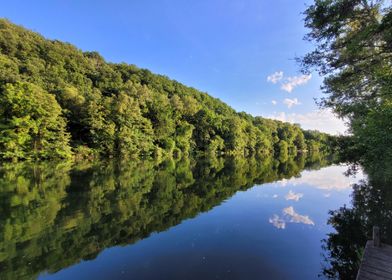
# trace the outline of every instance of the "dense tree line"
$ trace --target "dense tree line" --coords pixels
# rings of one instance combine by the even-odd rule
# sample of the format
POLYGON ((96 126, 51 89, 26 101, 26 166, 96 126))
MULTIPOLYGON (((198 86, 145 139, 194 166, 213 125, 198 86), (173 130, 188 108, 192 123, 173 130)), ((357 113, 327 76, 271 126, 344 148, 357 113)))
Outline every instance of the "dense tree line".
POLYGON ((81 162, 73 166, 68 162, 57 164, 50 162, 32 164, 23 162, 4 164, 0 169, 0 278, 5 280, 18 279, 36 279, 40 273, 47 271, 52 273, 84 260, 93 259, 103 250, 108 247, 130 244, 147 237, 152 233, 162 231, 202 212, 207 211, 224 201, 240 190, 245 190, 253 186, 299 175, 304 168, 318 168, 329 164, 328 159, 317 157, 290 157, 285 163, 269 157, 262 160, 240 157, 211 157, 196 161, 186 157, 179 160, 167 159, 160 163, 152 161, 111 161, 81 162))
POLYGON ((195 89, 185 86, 178 82, 125 63, 118 64, 108 63, 96 52, 83 52, 69 44, 46 39, 38 34, 15 25, 4 19, 0 19, 0 159, 40 159, 78 157, 93 157, 98 155, 130 157, 162 157, 166 155, 177 156, 199 153, 212 154, 258 155, 262 156, 273 155, 278 156, 282 159, 306 151, 327 150, 331 139, 328 135, 312 132, 303 132, 299 126, 238 113, 221 101, 195 89))
MULTIPOLYGON (((348 121, 352 135, 351 139, 346 137, 341 139, 343 150, 346 155, 356 156, 362 164, 369 166, 383 159, 390 163, 388 159, 392 157, 392 149, 390 144, 392 140, 392 9, 391 1, 375 0, 316 0, 305 12, 305 26, 311 29, 306 38, 316 44, 315 50, 309 53, 301 60, 305 71, 317 69, 321 75, 325 76, 323 87, 326 97, 321 100, 321 105, 333 109, 339 116, 344 118, 348 121)), ((391 169, 390 165, 385 169, 391 169)))

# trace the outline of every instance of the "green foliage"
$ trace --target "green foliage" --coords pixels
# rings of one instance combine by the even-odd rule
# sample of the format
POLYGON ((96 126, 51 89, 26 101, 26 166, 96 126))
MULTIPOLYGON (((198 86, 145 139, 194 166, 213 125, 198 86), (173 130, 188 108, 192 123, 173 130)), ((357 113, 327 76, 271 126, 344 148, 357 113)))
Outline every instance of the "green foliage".
POLYGON ((249 156, 272 156, 280 140, 287 141, 290 156, 306 151, 306 138, 298 126, 251 116, 245 113, 238 113, 221 101, 195 89, 183 85, 164 76, 156 75, 145 69, 140 69, 133 65, 108 63, 96 52, 82 52, 69 44, 48 40, 37 34, 15 25, 4 19, 0 19, 0 85, 2 89, 3 109, 7 102, 21 102, 29 108, 16 107, 12 113, 16 118, 11 122, 11 112, 1 111, 0 142, 2 146, 0 159, 16 159, 70 157, 70 146, 75 153, 74 159, 92 158, 98 155, 131 158, 155 157, 161 159, 199 154, 218 155, 227 154, 249 156), (8 100, 11 92, 19 92, 19 100, 29 99, 24 101, 8 100), (31 116, 35 113, 30 108, 42 109, 41 116, 31 116), (22 98, 22 87, 29 93, 22 98))
MULTIPOLYGON (((389 140, 391 133, 389 129, 391 117, 389 108, 392 98, 392 10, 390 1, 376 0, 365 0, 361 1, 353 0, 318 0, 305 11, 305 25, 310 29, 307 38, 316 44, 315 50, 306 55, 302 60, 305 71, 315 67, 321 75, 325 75, 323 90, 328 96, 321 101, 322 106, 331 108, 341 117, 345 118, 350 125, 350 130, 353 135, 352 144, 357 147, 353 148, 363 157, 362 162, 370 161, 377 162, 382 158, 388 162, 392 152, 389 140)), ((344 153, 347 155, 352 153, 353 147, 347 147, 352 151, 344 153)))
POLYGON ((363 152, 363 158, 362 163, 365 165, 371 165, 376 162, 379 162, 381 158, 391 167, 392 149, 391 145, 392 141, 392 100, 383 103, 371 110, 370 110, 362 124, 356 123, 353 129, 355 132, 353 139, 357 144, 358 148, 363 152))
POLYGON ((0 157, 5 159, 32 158, 66 158, 71 156, 71 151, 68 144, 69 140, 69 136, 65 129, 66 124, 61 114, 61 108, 58 104, 54 96, 49 94, 37 86, 24 82, 19 82, 14 84, 5 84, 0 90, 0 157))
POLYGON ((288 152, 288 144, 285 140, 281 140, 278 145, 278 150, 279 160, 283 162, 287 161, 289 153, 288 152))

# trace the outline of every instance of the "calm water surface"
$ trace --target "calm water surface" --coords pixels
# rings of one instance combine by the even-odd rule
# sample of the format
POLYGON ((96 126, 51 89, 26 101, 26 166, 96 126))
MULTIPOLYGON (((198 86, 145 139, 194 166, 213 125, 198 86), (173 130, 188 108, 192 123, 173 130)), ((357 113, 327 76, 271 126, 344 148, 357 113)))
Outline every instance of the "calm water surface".
POLYGON ((342 165, 314 166, 303 161, 293 161, 289 165, 275 162, 255 163, 218 161, 213 163, 169 163, 159 167, 134 163, 129 169, 108 164, 100 166, 73 168, 61 166, 52 168, 52 172, 39 168, 4 171, 3 178, 2 208, 0 266, 1 279, 229 279, 317 279, 323 263, 321 241, 333 230, 326 223, 329 216, 328 211, 350 203, 351 184, 359 178, 348 178, 343 174, 348 168, 342 165), (31 180, 31 172, 37 172, 31 180))

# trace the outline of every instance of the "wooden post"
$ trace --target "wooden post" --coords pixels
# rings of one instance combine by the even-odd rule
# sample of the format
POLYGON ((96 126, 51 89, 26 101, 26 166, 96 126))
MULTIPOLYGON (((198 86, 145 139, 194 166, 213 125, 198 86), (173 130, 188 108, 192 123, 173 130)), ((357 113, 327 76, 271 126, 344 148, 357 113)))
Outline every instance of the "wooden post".
POLYGON ((380 247, 381 245, 380 234, 380 230, 378 226, 373 226, 373 245, 376 247, 380 247))

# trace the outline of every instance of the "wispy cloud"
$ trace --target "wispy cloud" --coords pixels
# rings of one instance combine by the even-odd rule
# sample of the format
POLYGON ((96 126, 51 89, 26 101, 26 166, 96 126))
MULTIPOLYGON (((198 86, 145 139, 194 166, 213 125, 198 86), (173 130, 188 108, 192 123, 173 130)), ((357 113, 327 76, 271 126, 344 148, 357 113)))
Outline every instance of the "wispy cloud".
POLYGON ((348 177, 343 174, 343 170, 346 170, 340 166, 329 166, 316 171, 308 171, 306 170, 301 173, 301 177, 288 179, 288 180, 284 182, 284 185, 296 186, 300 185, 304 185, 319 189, 325 191, 324 196, 329 196, 332 191, 341 191, 352 188, 352 185, 365 177, 361 170, 359 170, 355 177, 350 176, 348 177))
POLYGON ((285 197, 286 200, 290 200, 299 201, 303 196, 303 194, 301 193, 294 193, 291 189, 285 197))
POLYGON ((297 98, 289 99, 290 98, 285 98, 283 102, 286 106, 287 105, 288 108, 292 108, 290 107, 301 104, 298 100, 297 98))
POLYGON ((347 129, 344 121, 338 118, 329 110, 319 110, 301 114, 280 112, 273 115, 266 116, 266 117, 286 122, 295 123, 299 123, 302 128, 306 129, 319 130, 327 133, 334 134, 343 134, 347 129))
POLYGON ((281 86, 281 89, 287 92, 291 93, 294 89, 295 88, 301 85, 305 85, 312 77, 310 73, 309 75, 291 76, 285 77, 283 71, 277 71, 267 77, 267 81, 272 83, 275 84, 279 82, 280 82, 281 86))
POLYGON ((294 206, 290 206, 288 207, 283 209, 282 212, 283 214, 281 218, 279 215, 274 214, 270 219, 269 217, 269 223, 270 223, 275 227, 279 229, 285 229, 287 223, 300 223, 308 225, 315 225, 314 221, 308 216, 306 215, 301 215, 296 212, 293 207, 294 206))
POLYGON ((275 227, 279 229, 284 229, 286 228, 286 224, 285 220, 284 220, 277 215, 275 214, 274 213, 273 217, 269 218, 269 223, 270 223, 275 227))
POLYGON ((283 209, 283 213, 289 217, 290 217, 290 222, 295 223, 301 223, 309 225, 315 225, 315 223, 308 217, 310 216, 301 215, 296 212, 295 211, 293 207, 294 206, 291 206, 283 209))
POLYGON ((285 78, 281 86, 281 89, 290 93, 291 92, 292 92, 294 88, 301 85, 305 85, 311 78, 312 77, 311 74, 307 75, 295 76, 285 78))
POLYGON ((279 81, 282 80, 283 76, 283 72, 282 71, 278 71, 268 76, 267 79, 268 82, 273 82, 271 83, 275 84, 279 81))
POLYGON ((276 100, 272 100, 271 102, 274 106, 275 104, 276 106, 277 102, 276 100))

